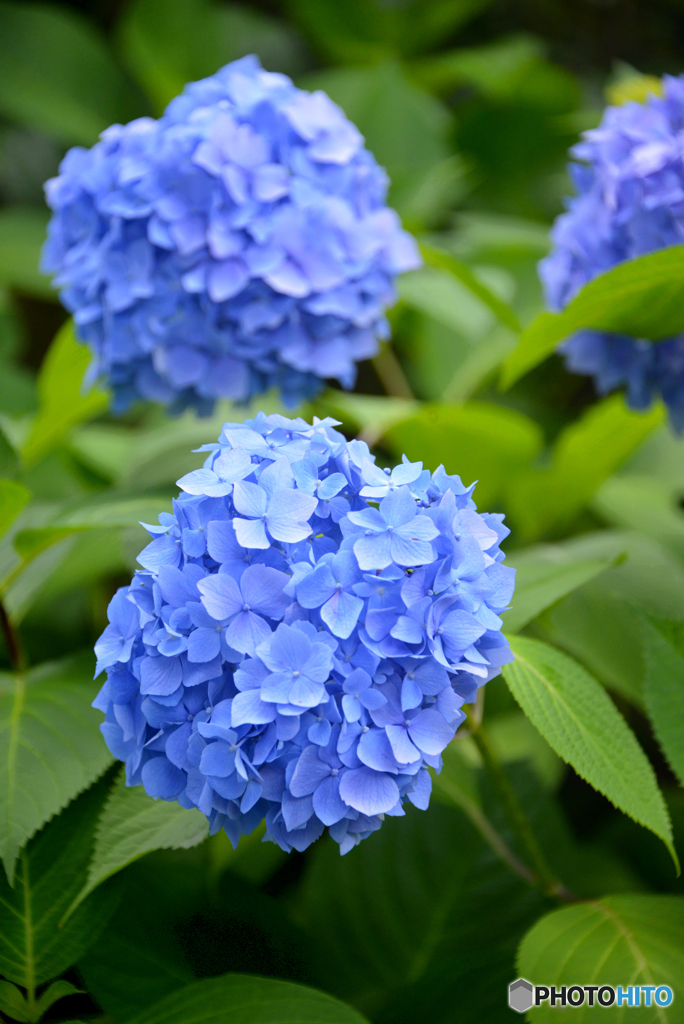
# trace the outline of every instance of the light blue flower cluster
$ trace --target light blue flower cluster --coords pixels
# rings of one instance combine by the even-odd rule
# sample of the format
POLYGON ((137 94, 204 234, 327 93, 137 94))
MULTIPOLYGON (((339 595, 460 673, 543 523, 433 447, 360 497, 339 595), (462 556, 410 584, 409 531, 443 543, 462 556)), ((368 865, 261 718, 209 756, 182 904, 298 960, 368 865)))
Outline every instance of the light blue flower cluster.
MULTIPOLYGON (((586 282, 620 262, 668 246, 684 244, 684 164, 681 151, 684 128, 684 77, 663 77, 663 97, 651 95, 644 104, 633 102, 606 109, 599 128, 585 132, 582 140, 570 153, 584 163, 569 165, 579 195, 569 201, 568 211, 557 219, 552 234, 555 249, 539 264, 549 306, 559 311, 586 282)), ((674 428, 684 430, 684 334, 653 343, 624 335, 597 331, 580 331, 561 346, 569 370, 593 376, 600 394, 625 386, 629 405, 640 410, 661 395, 668 407, 674 428)))
POLYGON ((347 388, 355 382, 356 362, 373 355, 388 329, 383 310, 394 301, 394 276, 421 263, 415 244, 385 201, 387 177, 363 144, 363 137, 324 93, 298 90, 287 76, 265 72, 253 56, 231 63, 210 78, 188 85, 159 120, 143 118, 107 129, 93 149, 74 148, 67 153, 57 177, 46 184, 47 201, 54 211, 43 253, 43 270, 54 274, 63 304, 73 313, 79 337, 93 350, 92 377, 101 377, 113 388, 115 409, 121 411, 140 396, 180 410, 189 405, 207 413, 220 396, 242 401, 274 385, 291 404, 318 391, 323 378, 336 378, 347 388))
POLYGON ((265 818, 268 837, 285 849, 303 850, 327 828, 344 853, 379 827, 385 814, 402 815, 405 800, 426 809, 432 785, 427 768, 441 769, 441 754, 465 716, 461 707, 512 658, 499 615, 513 595, 514 570, 503 565, 499 543, 508 532, 498 514, 477 514, 470 488, 440 468, 432 475, 419 464, 405 461, 391 472, 378 468, 364 441, 347 441, 331 420, 307 422, 259 413, 252 421, 225 424, 218 442, 201 447, 209 453, 203 467, 183 477, 174 511, 147 528, 153 538, 137 559, 143 567, 109 606, 110 624, 96 645, 97 671, 109 675, 94 705, 107 714, 102 729, 111 752, 126 763, 128 785, 142 784, 150 795, 202 810, 214 832, 224 828, 234 844, 265 818))

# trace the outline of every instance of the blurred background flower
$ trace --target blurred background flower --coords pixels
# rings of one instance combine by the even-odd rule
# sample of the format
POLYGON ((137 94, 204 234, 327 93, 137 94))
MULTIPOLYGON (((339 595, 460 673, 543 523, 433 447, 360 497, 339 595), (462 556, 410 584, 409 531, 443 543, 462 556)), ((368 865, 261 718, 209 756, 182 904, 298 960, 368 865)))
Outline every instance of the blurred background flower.
MULTIPOLYGON (((684 128, 684 79, 667 76, 647 83, 642 103, 626 97, 623 106, 607 108, 598 128, 585 132, 582 140, 570 150, 576 162, 570 167, 577 194, 569 200, 568 212, 557 218, 552 232, 553 250, 539 265, 550 308, 561 310, 587 281, 622 261, 684 242, 684 167, 682 163, 682 132, 684 128)), ((666 403, 674 428, 684 430, 684 338, 679 336, 654 343, 610 332, 580 331, 561 346, 568 366, 574 372, 592 375, 600 395, 624 385, 629 404, 636 409, 648 408, 660 395, 666 403)))

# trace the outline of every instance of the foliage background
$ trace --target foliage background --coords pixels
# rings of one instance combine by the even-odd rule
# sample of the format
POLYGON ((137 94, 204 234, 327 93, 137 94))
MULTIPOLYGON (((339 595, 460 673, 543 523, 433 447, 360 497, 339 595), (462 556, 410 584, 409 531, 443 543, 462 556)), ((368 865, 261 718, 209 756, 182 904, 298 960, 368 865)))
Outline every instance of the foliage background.
MULTIPOLYGON (((0 2, 0 476, 0 527, 0 592, 30 670, 18 683, 10 650, 0 650, 0 846, 13 887, 0 880, 0 1012, 11 1019, 186 1020, 183 999, 143 1016, 158 999, 194 981, 240 971, 307 984, 338 997, 378 1024, 512 1019, 505 988, 520 971, 538 983, 594 980, 597 961, 610 983, 647 979, 624 935, 631 935, 645 964, 682 994, 658 1019, 684 1020, 684 918, 666 818, 651 781, 656 776, 671 815, 675 845, 684 850, 684 511, 684 446, 663 424, 662 412, 630 414, 618 397, 599 402, 588 380, 568 375, 555 355, 503 392, 498 367, 516 346, 515 317, 527 324, 543 307, 535 266, 548 247, 548 227, 569 188, 564 155, 581 130, 597 124, 604 103, 644 94, 637 71, 653 75, 684 71, 684 9, 678 0, 285 0, 237 5, 203 0, 108 0, 39 4, 0 2), (518 634, 519 666, 541 656, 529 638, 551 643, 576 661, 548 662, 544 672, 562 698, 557 721, 521 669, 486 686, 487 741, 517 794, 554 874, 580 899, 607 898, 561 911, 588 915, 585 942, 582 922, 546 916, 559 901, 513 873, 482 838, 482 820, 524 861, 528 853, 511 832, 473 739, 454 742, 429 811, 392 820, 343 860, 327 839, 300 856, 248 839, 234 853, 224 835, 203 841, 203 824, 118 786, 92 710, 92 645, 106 623, 106 606, 116 587, 127 582, 146 538, 136 523, 169 508, 175 480, 198 464, 190 449, 215 437, 225 418, 243 418, 223 407, 207 422, 143 407, 116 421, 106 413, 106 396, 78 391, 87 355, 73 344, 64 313, 36 265, 47 218, 41 190, 69 145, 91 145, 108 123, 159 112, 184 84, 250 51, 306 88, 323 88, 344 107, 392 178, 391 199, 410 230, 463 262, 475 279, 432 266, 405 276, 393 315, 393 350, 362 366, 354 395, 331 390, 302 414, 337 414, 349 436, 362 433, 385 464, 406 454, 478 482, 478 508, 505 512, 513 533, 506 546, 521 581, 508 631, 518 634), (596 726, 585 765, 563 729, 575 712, 596 726), (617 726, 616 707, 651 762, 652 774, 617 726), (64 979, 36 1009, 31 995, 57 976, 64 979), (92 891, 64 921, 84 885, 92 891), (497 298, 516 314, 496 317, 497 298)), ((203 985, 201 998, 225 1008, 231 992, 203 985)), ((342 1007, 310 1020, 360 1020, 342 1007)))

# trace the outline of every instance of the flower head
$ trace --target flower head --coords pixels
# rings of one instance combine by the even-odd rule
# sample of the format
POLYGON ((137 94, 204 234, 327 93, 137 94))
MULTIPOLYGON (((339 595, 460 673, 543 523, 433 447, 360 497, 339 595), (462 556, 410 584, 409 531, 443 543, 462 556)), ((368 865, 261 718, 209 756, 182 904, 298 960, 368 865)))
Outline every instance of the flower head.
POLYGON ((377 467, 364 442, 347 442, 332 420, 307 422, 259 413, 251 422, 225 424, 217 444, 206 445, 205 467, 182 477, 173 515, 163 514, 139 560, 143 567, 109 604, 110 623, 96 646, 99 668, 109 675, 95 703, 104 712, 103 735, 115 756, 125 761, 129 785, 142 784, 150 795, 201 809, 215 831, 224 828, 234 843, 265 818, 268 837, 286 849, 303 850, 327 828, 344 853, 380 826, 384 813, 402 814, 406 800, 425 809, 431 792, 428 768, 441 769, 441 754, 465 716, 461 708, 512 657, 498 618, 512 596, 514 570, 504 567, 499 544, 507 532, 499 515, 481 515, 458 477, 408 464, 388 475, 377 467), (333 513, 325 501, 340 502, 333 513))
MULTIPOLYGON (((46 183, 47 202, 54 211, 43 255, 43 268, 54 275, 63 303, 73 313, 78 334, 94 353, 91 375, 103 378, 113 387, 115 408, 121 410, 140 397, 181 409, 188 405, 207 412, 219 396, 243 401, 273 385, 292 403, 316 393, 323 378, 335 377, 346 387, 354 383, 356 362, 372 355, 388 330, 383 310, 394 301, 394 277, 420 263, 414 242, 385 203, 387 176, 364 147, 361 135, 324 93, 298 90, 286 76, 265 72, 253 56, 229 64, 212 77, 187 86, 158 120, 143 118, 107 129, 93 149, 72 148, 61 163, 60 175, 46 183)), ((214 496, 233 481, 234 467, 215 467, 214 496)))
MULTIPOLYGON (((663 96, 649 95, 644 104, 631 101, 617 107, 608 107, 598 128, 585 132, 582 141, 571 149, 571 155, 581 162, 569 165, 578 194, 568 202, 568 211, 557 219, 552 234, 554 249, 540 264, 540 273, 550 307, 559 311, 587 281, 621 262, 667 246, 681 245, 684 238, 684 168, 681 152, 684 123, 684 77, 663 77, 663 96)), ((602 395, 624 385, 630 406, 641 410, 660 396, 667 404, 674 429, 684 430, 684 334, 655 343, 611 332, 587 330, 574 334, 561 348, 570 371, 591 375, 602 395)))

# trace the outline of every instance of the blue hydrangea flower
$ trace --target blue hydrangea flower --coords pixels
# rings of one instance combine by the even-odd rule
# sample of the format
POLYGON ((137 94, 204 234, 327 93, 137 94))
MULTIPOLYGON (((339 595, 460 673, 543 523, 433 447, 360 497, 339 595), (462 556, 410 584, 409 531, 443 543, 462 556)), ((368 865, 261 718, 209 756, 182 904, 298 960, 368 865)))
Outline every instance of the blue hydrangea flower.
POLYGON ((42 268, 53 275, 63 304, 73 313, 78 335, 94 354, 89 376, 103 379, 113 388, 115 409, 122 411, 138 398, 208 413, 218 397, 242 401, 275 385, 290 404, 317 393, 324 378, 337 378, 345 388, 353 385, 357 361, 373 356, 389 329, 383 311, 395 300, 394 277, 421 262, 415 244, 386 203, 387 177, 363 144, 363 137, 325 93, 300 91, 285 75, 264 72, 255 56, 231 63, 210 78, 188 85, 158 120, 144 118, 108 128, 90 151, 77 146, 66 154, 57 177, 46 183, 47 202, 54 211, 43 253, 42 268))
MULTIPOLYGON (((644 104, 630 101, 619 107, 607 107, 599 128, 583 133, 583 140, 569 152, 582 163, 569 165, 578 194, 568 202, 568 211, 557 219, 552 234, 554 249, 540 264, 540 273, 550 308, 560 311, 586 282, 620 262, 668 246, 684 243, 684 164, 682 160, 682 133, 684 129, 684 77, 663 77, 663 96, 650 95, 644 104)), ((637 410, 648 407, 655 398, 662 397, 668 407, 674 428, 684 430, 684 334, 655 343, 611 332, 581 331, 572 336, 561 348, 570 371, 591 375, 600 394, 625 386, 628 403, 637 410)))
POLYGON ((313 422, 260 413, 251 421, 224 424, 218 443, 204 445, 205 465, 183 477, 172 514, 161 514, 159 526, 146 526, 152 539, 137 558, 142 567, 109 603, 109 624, 96 646, 98 673, 106 669, 108 678, 94 704, 106 714, 102 730, 112 754, 125 762, 128 785, 143 785, 150 796, 201 809, 215 833, 223 827, 234 844, 265 819, 266 837, 287 850, 303 850, 327 828, 344 853, 379 827, 385 814, 402 815, 407 801, 426 809, 431 787, 428 767, 440 771, 442 752, 465 717, 461 707, 512 658, 499 618, 513 594, 514 570, 503 565, 500 541, 508 534, 500 515, 477 513, 470 488, 440 468, 432 474, 408 460, 392 471, 378 468, 364 441, 347 441, 331 419, 313 422))

